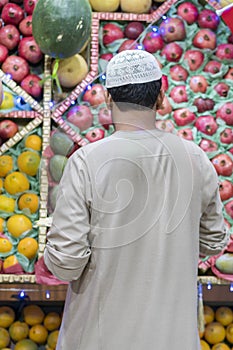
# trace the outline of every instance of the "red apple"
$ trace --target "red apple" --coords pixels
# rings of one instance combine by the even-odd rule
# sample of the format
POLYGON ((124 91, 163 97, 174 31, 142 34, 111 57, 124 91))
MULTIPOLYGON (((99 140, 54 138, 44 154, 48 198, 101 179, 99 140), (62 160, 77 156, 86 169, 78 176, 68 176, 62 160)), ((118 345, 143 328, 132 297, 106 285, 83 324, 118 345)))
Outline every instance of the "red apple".
POLYGON ((192 76, 189 83, 190 88, 195 92, 198 92, 205 93, 207 89, 208 85, 208 83, 206 79, 201 75, 195 75, 197 76, 192 76))
POLYGON ((233 58, 233 44, 229 44, 229 43, 227 44, 219 44, 217 47, 216 53, 215 54, 219 59, 224 60, 222 59, 227 59, 232 60, 233 58))
POLYGON ((205 64, 204 71, 212 74, 220 73, 219 72, 221 69, 222 65, 219 61, 213 60, 209 61, 206 65, 205 64))
POLYGON ((168 89, 169 85, 168 81, 168 77, 167 76, 163 74, 162 77, 162 87, 164 92, 166 92, 168 89))
POLYGON ((214 152, 214 151, 218 150, 218 146, 217 143, 211 140, 206 139, 202 139, 199 145, 201 149, 205 151, 206 152, 214 152))
POLYGON ((5 61, 8 56, 8 50, 4 45, 0 44, 0 64, 1 64, 5 61))
POLYGON ((165 94, 163 101, 161 109, 157 110, 158 113, 163 116, 172 112, 172 107, 166 95, 165 94))
POLYGON ((137 39, 144 30, 144 27, 142 23, 143 22, 133 21, 127 24, 124 30, 124 34, 128 39, 132 39, 133 40, 137 39))
POLYGON ((32 15, 29 15, 25 17, 19 24, 19 29, 23 36, 32 36, 32 15))
POLYGON ((228 180, 224 180, 220 182, 219 187, 220 196, 222 201, 224 201, 232 197, 233 195, 233 184, 228 180))
POLYGON ((202 116, 198 117, 195 123, 195 126, 199 131, 208 135, 212 135, 217 131, 218 127, 218 126, 213 116, 209 115, 204 115, 206 116, 202 116))
POLYGON ((202 29, 197 32, 193 39, 193 45, 198 48, 203 49, 207 49, 214 50, 216 47, 216 34, 209 29, 202 29))
POLYGON ((13 55, 7 57, 1 67, 4 73, 9 74, 10 74, 12 79, 18 83, 22 81, 29 73, 29 66, 27 62, 24 58, 13 55))
POLYGON ((182 19, 177 17, 171 17, 173 18, 168 18, 161 23, 159 27, 159 31, 164 41, 168 43, 170 42, 177 41, 181 41, 185 39, 186 37, 185 25, 182 19))
POLYGON ((112 125, 113 121, 112 120, 111 112, 108 108, 104 107, 100 109, 98 113, 98 120, 101 125, 106 129, 109 130, 109 126, 112 125))
POLYGON ((177 9, 178 16, 182 17, 189 25, 194 23, 197 21, 198 15, 198 10, 196 6, 193 3, 189 2, 184 2, 179 5, 177 9))
POLYGON ((192 112, 187 108, 182 108, 174 111, 173 116, 173 117, 175 121, 178 126, 182 126, 193 123, 194 122, 196 117, 194 113, 192 112))
POLYGON ((19 56, 25 59, 29 62, 33 64, 37 64, 38 63, 42 60, 43 56, 43 54, 35 40, 33 36, 29 37, 25 37, 20 40, 18 48, 18 52, 19 56))
POLYGON ((184 128, 186 129, 179 129, 177 132, 177 134, 178 136, 183 138, 187 140, 193 140, 193 136, 192 129, 188 128, 184 128))
POLYGON ((168 132, 173 132, 174 128, 174 125, 172 121, 168 119, 164 120, 156 120, 155 125, 156 128, 163 131, 168 132))
POLYGON ((43 90, 41 85, 40 84, 41 78, 38 76, 34 74, 28 74, 21 82, 21 87, 29 94, 35 98, 38 99, 42 97, 42 92, 43 90))
POLYGON ((233 130, 230 128, 225 128, 223 132, 221 132, 220 137, 220 141, 225 144, 232 144, 233 142, 233 130))
POLYGON ((227 97, 230 87, 226 83, 222 82, 217 83, 214 87, 214 89, 220 96, 224 97, 227 97))
POLYGON ((161 55, 166 57, 167 61, 174 62, 178 62, 182 56, 183 50, 180 45, 174 42, 171 42, 164 47, 161 52, 161 55))
POLYGON ((108 23, 103 26, 103 43, 104 45, 108 45, 115 41, 115 40, 122 39, 124 36, 124 34, 121 28, 118 26, 112 23, 108 23))
POLYGON ((30 15, 33 13, 35 6, 38 1, 39 0, 24 0, 23 2, 23 6, 27 14, 30 15))
POLYGON ((0 138, 4 141, 14 136, 18 131, 18 125, 14 122, 12 120, 6 119, 1 121, 0 122, 0 138))
POLYGON ((227 125, 233 125, 233 103, 231 102, 227 102, 221 106, 216 113, 217 118, 222 118, 220 119, 224 120, 227 125))
POLYGON ((105 131, 104 130, 99 128, 97 128, 90 130, 85 136, 85 138, 90 142, 95 142, 99 140, 104 138, 105 134, 105 131))
POLYGON ((224 205, 227 214, 233 219, 233 200, 229 201, 229 202, 225 204, 225 207, 224 205))
POLYGON ((223 77, 226 79, 233 80, 233 67, 231 68, 229 68, 229 69, 225 76, 223 77))
POLYGON ((68 112, 67 115, 67 120, 71 123, 75 125, 79 128, 81 132, 91 127, 93 122, 93 116, 91 111, 89 107, 84 105, 76 105, 72 107, 71 107, 68 112))
POLYGON ((12 50, 16 48, 19 43, 20 39, 20 34, 18 30, 14 25, 10 24, 9 24, 0 28, 0 44, 4 45, 8 50, 12 50))
POLYGON ((96 107, 101 104, 105 102, 105 92, 104 87, 100 84, 95 84, 89 89, 87 89, 83 96, 83 101, 88 102, 89 102, 91 106, 96 107))
POLYGON ((121 52, 127 50, 133 50, 137 49, 138 45, 135 41, 130 39, 126 39, 120 46, 118 50, 118 52, 121 52))
POLYGON ((216 30, 217 30, 220 20, 218 15, 217 15, 215 11, 208 9, 203 9, 199 14, 197 21, 199 27, 204 28, 208 28, 215 31, 216 30))
POLYGON ((179 65, 175 65, 170 68, 170 74, 172 79, 176 81, 186 81, 188 77, 188 73, 186 69, 179 65))
POLYGON ((190 70, 192 71, 196 71, 202 64, 204 60, 204 55, 201 51, 197 50, 190 49, 185 52, 184 59, 187 60, 188 65, 190 70))
POLYGON ((218 174, 218 175, 227 176, 231 176, 233 171, 233 162, 229 155, 225 154, 219 154, 212 158, 211 161, 215 168, 218 174))
POLYGON ((186 86, 184 85, 180 85, 173 87, 171 91, 170 92, 170 96, 173 100, 176 103, 180 103, 189 101, 188 100, 187 92, 186 90, 186 86))
POLYGON ((193 104, 197 107, 198 113, 202 113, 208 110, 212 110, 215 104, 213 100, 209 98, 205 98, 199 97, 194 100, 193 104))
POLYGON ((4 23, 7 24, 18 25, 24 17, 24 12, 22 8, 18 5, 13 3, 9 3, 5 4, 2 10, 1 17, 4 23))
POLYGON ((100 58, 106 60, 106 61, 110 61, 111 58, 113 58, 113 54, 109 52, 110 53, 105 53, 100 55, 100 58))
POLYGON ((158 33, 151 31, 146 34, 144 39, 143 40, 142 44, 143 44, 145 50, 150 53, 154 53, 162 49, 164 45, 164 43, 161 35, 158 33))
POLYGON ((8 0, 0 0, 0 10, 10 1, 8 0))

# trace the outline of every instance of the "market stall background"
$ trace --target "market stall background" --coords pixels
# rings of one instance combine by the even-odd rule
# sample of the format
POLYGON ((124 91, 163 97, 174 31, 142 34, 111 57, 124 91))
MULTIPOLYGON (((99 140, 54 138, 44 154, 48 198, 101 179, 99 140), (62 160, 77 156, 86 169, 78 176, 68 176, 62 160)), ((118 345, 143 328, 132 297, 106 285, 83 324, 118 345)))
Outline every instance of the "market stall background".
MULTIPOLYGON (((157 113, 156 127, 167 132, 171 132, 198 144, 207 154, 217 171, 220 183, 220 193, 223 203, 223 211, 226 223, 232 233, 233 215, 233 102, 233 35, 227 24, 215 12, 229 3, 168 0, 162 3, 153 3, 147 14, 136 7, 134 13, 120 12, 121 8, 117 5, 116 12, 93 12, 89 38, 82 49, 74 55, 58 59, 43 53, 32 35, 32 15, 36 1, 0 1, 1 12, 0 45, 0 77, 4 86, 4 99, 0 111, 0 135, 1 139, 0 154, 0 232, 0 283, 33 283, 51 285, 51 291, 54 285, 60 286, 62 282, 51 276, 43 264, 43 253, 46 240, 46 233, 51 223, 52 214, 56 200, 56 192, 67 158, 78 148, 109 135, 115 130, 111 122, 111 116, 104 99, 105 70, 109 59, 120 50, 135 48, 151 52, 160 63, 163 71, 163 86, 166 96, 163 109, 157 113), (6 7, 16 10, 17 15, 12 19, 6 11, 6 7)), ((199 271, 200 281, 204 283, 233 283, 233 246, 231 241, 225 252, 217 257, 200 260, 199 271)), ((48 288, 48 300, 51 293, 48 288)))

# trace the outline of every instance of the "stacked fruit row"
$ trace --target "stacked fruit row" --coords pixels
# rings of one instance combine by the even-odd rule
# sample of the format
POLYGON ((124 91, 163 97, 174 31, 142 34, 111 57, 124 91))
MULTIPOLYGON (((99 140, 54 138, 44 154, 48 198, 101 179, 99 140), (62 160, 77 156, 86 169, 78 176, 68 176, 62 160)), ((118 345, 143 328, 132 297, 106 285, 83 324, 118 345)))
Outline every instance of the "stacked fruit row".
POLYGON ((36 130, 24 137, 15 149, 12 148, 0 157, 0 251, 0 273, 30 273, 34 271, 34 266, 38 251, 38 230, 33 227, 36 221, 39 217, 39 171, 41 159, 41 149, 42 141, 40 128, 36 130))
POLYGON ((204 305, 204 315, 205 327, 204 332, 200 333, 201 343, 201 350, 231 350, 233 347, 233 314, 232 307, 226 306, 221 306, 214 308, 208 305, 204 305))
POLYGON ((41 79, 40 76, 43 72, 43 54, 34 39, 32 32, 32 14, 37 0, 19 0, 15 1, 3 0, 0 3, 1 20, 0 25, 0 65, 4 73, 9 74, 16 83, 20 84, 23 89, 33 97, 39 100, 42 98, 42 87, 39 83, 41 79))
POLYGON ((54 350, 56 347, 62 316, 60 312, 54 311, 45 311, 41 306, 34 304, 25 305, 20 311, 21 307, 17 309, 10 306, 0 306, 0 349, 9 349, 14 348, 14 350, 54 350))

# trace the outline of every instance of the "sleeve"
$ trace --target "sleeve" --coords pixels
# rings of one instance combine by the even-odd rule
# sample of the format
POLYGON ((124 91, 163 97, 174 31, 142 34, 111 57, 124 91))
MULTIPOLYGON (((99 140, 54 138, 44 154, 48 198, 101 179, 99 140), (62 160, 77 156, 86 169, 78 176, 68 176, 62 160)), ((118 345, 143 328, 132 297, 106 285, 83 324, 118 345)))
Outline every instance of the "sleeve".
POLYGON ((223 214, 223 207, 220 196, 219 191, 218 177, 214 167, 206 155, 204 154, 202 157, 202 174, 203 178, 202 195, 202 213, 200 221, 200 255, 203 256, 212 255, 216 255, 220 253, 225 247, 229 241, 230 235, 225 224, 223 214))
POLYGON ((47 267, 59 280, 70 281, 78 279, 81 275, 91 256, 91 251, 88 236, 90 229, 90 223, 89 218, 90 214, 89 209, 90 201, 87 197, 88 190, 90 191, 90 183, 86 166, 84 160, 79 156, 77 151, 68 161, 65 167, 63 175, 59 185, 59 189, 56 202, 56 206, 53 215, 52 225, 50 230, 47 235, 47 241, 44 254, 44 260, 47 267))

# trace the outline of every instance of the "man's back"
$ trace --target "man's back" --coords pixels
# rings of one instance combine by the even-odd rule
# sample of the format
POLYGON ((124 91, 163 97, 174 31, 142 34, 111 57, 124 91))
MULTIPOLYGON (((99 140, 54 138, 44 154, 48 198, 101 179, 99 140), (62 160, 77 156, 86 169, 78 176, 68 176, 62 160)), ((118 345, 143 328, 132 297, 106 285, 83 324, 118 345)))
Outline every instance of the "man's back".
MULTIPOLYGON (((72 256, 82 255, 75 245, 75 232, 88 232, 87 241, 83 240, 87 250, 90 244, 91 255, 80 279, 71 282, 67 296, 64 323, 70 326, 66 329, 62 328, 62 335, 59 341, 59 349, 88 350, 140 350, 146 349, 165 350, 172 344, 174 350, 200 350, 197 327, 196 279, 200 245, 202 253, 218 253, 224 245, 223 220, 215 215, 221 208, 221 201, 216 201, 217 177, 213 168, 204 154, 194 143, 183 140, 173 135, 156 130, 129 132, 120 131, 102 141, 87 146, 74 154, 66 171, 73 176, 73 182, 79 188, 86 204, 86 216, 77 220, 75 201, 64 176, 61 184, 63 203, 63 211, 70 210, 70 226, 74 228, 69 237, 69 242, 74 241, 67 248, 67 260, 63 254, 64 266, 69 265, 72 256), (209 235, 211 230, 215 233, 213 243, 209 235), (205 215, 207 207, 211 220, 205 215), (64 205, 64 199, 68 206, 64 205)), ((58 218, 55 211, 56 227, 51 228, 51 235, 55 234, 56 230, 66 232, 62 217, 58 218)))

